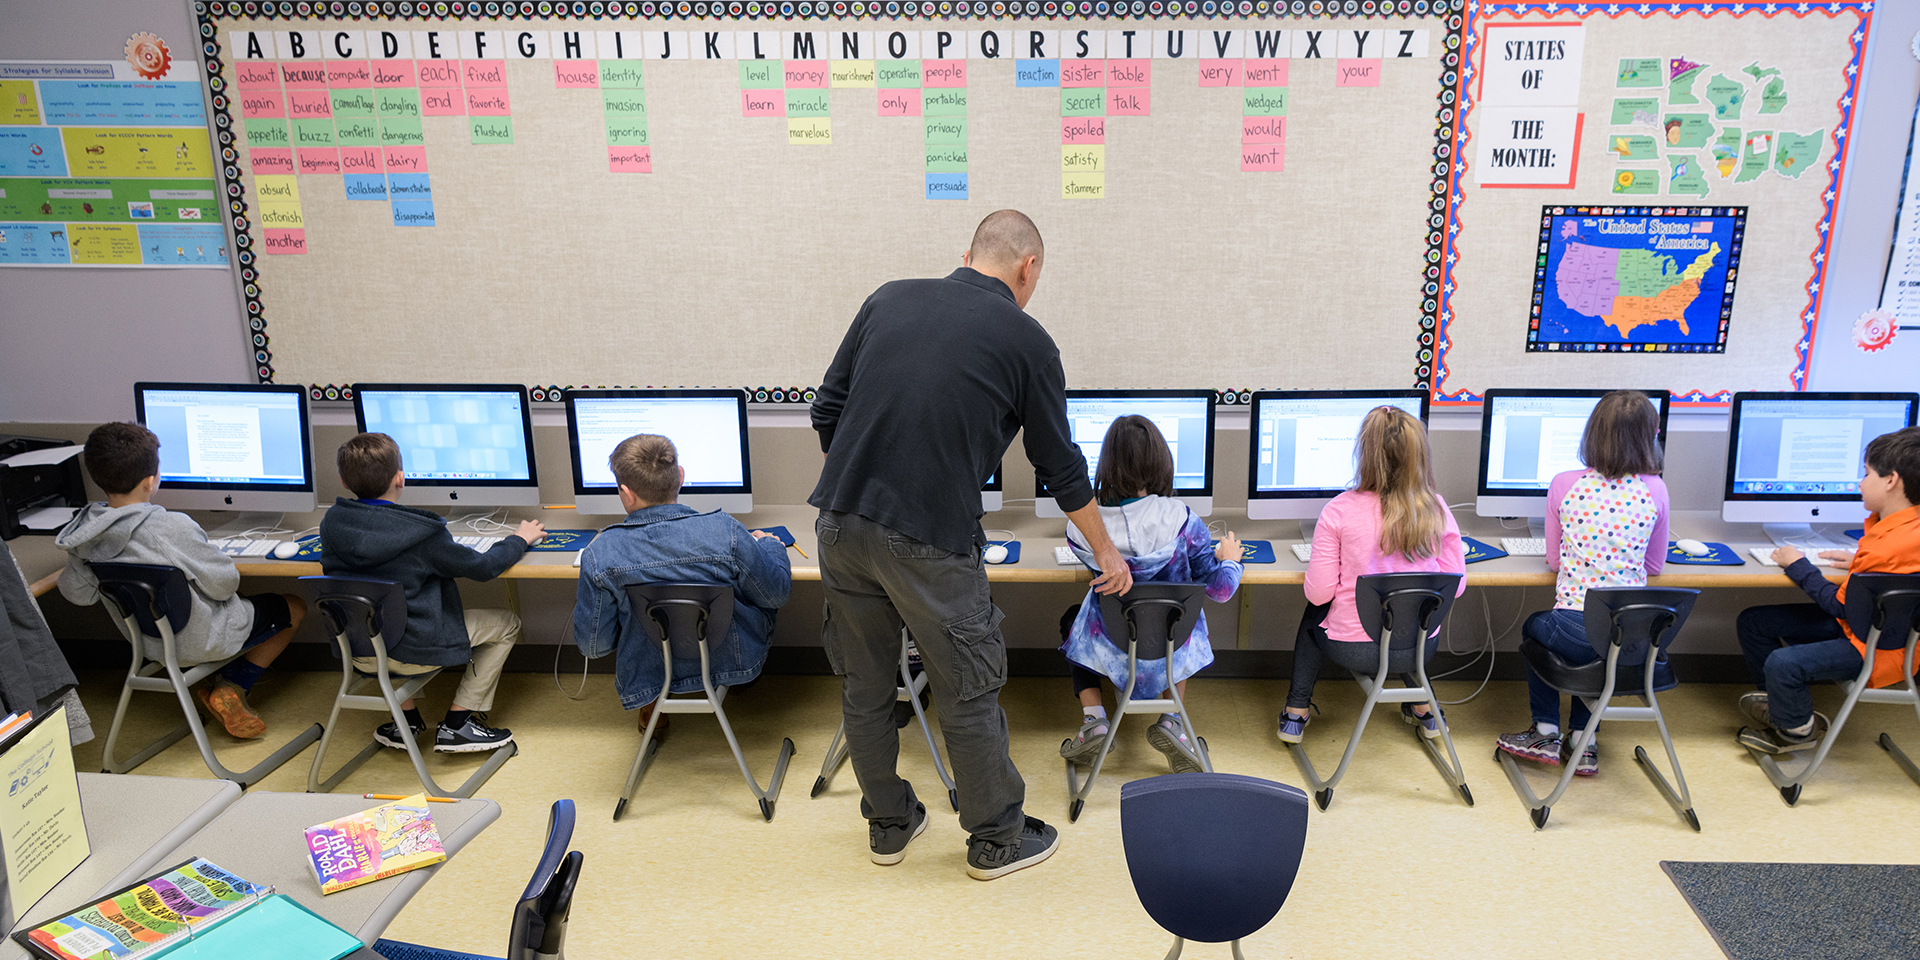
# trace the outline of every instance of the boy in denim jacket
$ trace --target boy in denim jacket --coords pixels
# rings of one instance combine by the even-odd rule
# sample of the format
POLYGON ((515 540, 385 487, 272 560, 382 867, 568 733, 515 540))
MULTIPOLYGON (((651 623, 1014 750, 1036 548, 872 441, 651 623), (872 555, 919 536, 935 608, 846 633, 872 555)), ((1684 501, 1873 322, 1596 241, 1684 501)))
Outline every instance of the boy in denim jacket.
MULTIPOLYGON (((647 582, 690 582, 734 587, 734 616, 728 635, 710 648, 713 683, 723 687, 755 680, 763 666, 777 609, 790 599, 791 573, 783 542, 769 533, 748 530, 735 519, 719 511, 701 513, 676 501, 685 476, 672 442, 664 436, 641 434, 622 441, 608 458, 628 518, 602 531, 583 552, 574 620, 574 640, 584 655, 592 659, 617 651, 616 686, 625 710, 647 706, 663 695, 661 651, 636 627, 625 590, 627 584, 647 582)), ((669 693, 686 693, 702 689, 698 663, 676 663, 669 693)))

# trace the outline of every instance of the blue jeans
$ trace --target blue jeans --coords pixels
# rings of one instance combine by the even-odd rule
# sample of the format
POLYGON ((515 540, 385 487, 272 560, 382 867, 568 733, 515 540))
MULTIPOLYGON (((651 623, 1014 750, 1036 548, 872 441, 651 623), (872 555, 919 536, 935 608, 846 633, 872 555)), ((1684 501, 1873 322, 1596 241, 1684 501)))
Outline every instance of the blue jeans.
MULTIPOLYGON (((1592 663, 1602 659, 1587 638, 1584 628, 1584 611, 1557 608, 1532 614, 1523 626, 1523 637, 1542 645, 1568 663, 1576 666, 1592 663)), ((1527 674, 1531 715, 1536 723, 1560 725, 1560 692, 1546 683, 1529 664, 1527 674)), ((1584 729, 1591 717, 1590 707, 1580 697, 1573 697, 1567 729, 1584 729)))
POLYGON ((1770 719, 1775 727, 1798 728, 1811 721, 1813 709, 1810 687, 1813 682, 1856 678, 1864 662, 1858 650, 1845 637, 1837 620, 1812 603, 1753 607, 1742 611, 1736 622, 1737 635, 1755 683, 1767 690, 1770 719))

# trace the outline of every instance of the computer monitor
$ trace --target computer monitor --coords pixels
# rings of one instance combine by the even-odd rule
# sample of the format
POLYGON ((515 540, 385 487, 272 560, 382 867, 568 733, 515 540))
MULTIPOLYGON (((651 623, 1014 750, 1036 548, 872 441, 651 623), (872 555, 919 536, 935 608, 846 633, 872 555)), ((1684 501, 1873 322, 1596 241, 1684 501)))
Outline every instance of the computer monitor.
POLYGON ((659 434, 672 441, 686 475, 678 501, 697 510, 721 509, 731 513, 748 513, 753 509, 747 416, 747 393, 738 389, 680 389, 676 390, 568 390, 565 395, 576 507, 582 514, 625 514, 608 460, 616 445, 635 434, 659 434))
POLYGON ((1000 510, 1004 506, 1001 475, 1002 467, 997 465, 994 473, 983 483, 982 494, 982 506, 983 512, 994 512, 1000 510))
POLYGON ((532 453, 531 417, 526 387, 513 384, 378 384, 354 384, 354 409, 359 430, 389 434, 400 447, 406 482, 400 503, 422 506, 530 506, 540 504, 536 467, 532 453))
POLYGON ((1315 520, 1326 503, 1354 485, 1357 463, 1356 441, 1362 421, 1375 408, 1393 405, 1426 423, 1431 395, 1425 390, 1372 390, 1368 391, 1264 391, 1253 394, 1249 454, 1248 518, 1315 520))
POLYGON ((299 385, 136 382, 135 387, 136 418, 160 438, 160 487, 154 501, 168 508, 303 513, 316 509, 310 427, 305 392, 299 385))
MULTIPOLYGON (((1545 518, 1547 490, 1555 474, 1584 467, 1579 451, 1588 418, 1600 399, 1612 391, 1604 389, 1489 389, 1483 398, 1478 491, 1475 510, 1479 516, 1545 518)), ((1658 437, 1663 452, 1666 438, 1670 392, 1663 390, 1643 390, 1658 410, 1658 437)))
MULTIPOLYGON (((1213 491, 1214 393, 1210 390, 1066 390, 1067 417, 1071 438, 1085 453, 1090 481, 1096 475, 1100 451, 1106 432, 1114 420, 1125 415, 1143 415, 1154 422, 1167 441, 1174 457, 1174 494, 1201 516, 1211 515, 1213 491)), ((1037 480, 1036 514, 1041 517, 1064 517, 1065 513, 1037 480)))
POLYGON ((1915 393, 1832 393, 1742 392, 1733 395, 1722 514, 1724 521, 1768 524, 1767 533, 1778 542, 1804 547, 1822 545, 1813 541, 1812 523, 1856 523, 1864 514, 1858 491, 1866 445, 1875 437, 1914 424, 1920 399, 1915 393))

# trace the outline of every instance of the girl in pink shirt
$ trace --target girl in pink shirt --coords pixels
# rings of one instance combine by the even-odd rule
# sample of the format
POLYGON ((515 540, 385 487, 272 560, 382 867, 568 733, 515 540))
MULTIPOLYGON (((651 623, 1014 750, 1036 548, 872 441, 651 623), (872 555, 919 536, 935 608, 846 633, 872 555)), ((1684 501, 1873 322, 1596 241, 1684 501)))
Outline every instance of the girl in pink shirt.
MULTIPOLYGON (((1549 483, 1545 564, 1557 573, 1555 608, 1532 615, 1522 628, 1525 639, 1541 644, 1573 666, 1602 659, 1584 630, 1584 600, 1588 588, 1607 586, 1646 586, 1648 576, 1659 574, 1666 560, 1669 496, 1660 475, 1662 467, 1656 406, 1640 391, 1614 391, 1601 399, 1588 419, 1579 452, 1587 468, 1560 473, 1549 483)), ((1559 692, 1547 684, 1529 665, 1527 676, 1533 723, 1525 730, 1497 738, 1499 751, 1554 767, 1562 764, 1559 692)), ((1588 742, 1576 763, 1576 775, 1591 776, 1597 773, 1597 742, 1588 742)), ((1586 702, 1574 697, 1568 726, 1584 730, 1592 714, 1586 702)))
MULTIPOLYGON (((1323 662, 1328 659, 1354 672, 1372 676, 1378 667, 1379 649, 1361 627, 1354 598, 1357 578, 1370 574, 1413 572, 1464 572, 1464 550, 1456 522, 1436 487, 1425 428, 1418 418, 1397 408, 1384 406, 1367 413, 1357 438, 1358 478, 1355 488, 1339 495, 1320 513, 1304 588, 1309 604, 1296 642, 1291 684, 1277 734, 1283 742, 1299 743, 1309 719, 1310 696, 1323 662)), ((1403 704, 1403 718, 1430 739, 1439 737, 1444 721, 1431 704, 1403 704)), ((1394 653, 1389 667, 1412 686, 1413 649, 1394 653)), ((1430 660, 1437 648, 1437 636, 1426 642, 1422 656, 1430 660)))

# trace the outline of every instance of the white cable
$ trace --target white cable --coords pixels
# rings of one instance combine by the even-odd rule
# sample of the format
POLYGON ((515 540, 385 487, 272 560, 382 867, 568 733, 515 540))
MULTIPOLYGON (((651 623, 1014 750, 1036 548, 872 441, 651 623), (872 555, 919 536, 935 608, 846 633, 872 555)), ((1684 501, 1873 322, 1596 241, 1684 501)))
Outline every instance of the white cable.
POLYGON ((1017 539, 1017 535, 1011 531, 1002 529, 983 529, 983 534, 988 536, 990 542, 1011 542, 1017 539), (997 533, 1006 535, 1004 540, 995 540, 990 536, 997 533))
POLYGON ((572 624, 570 620, 564 627, 559 643, 555 645, 553 676, 557 689, 570 700, 578 701, 584 699, 584 691, 587 684, 588 667, 591 661, 583 655, 582 677, 578 690, 572 694, 567 693, 561 683, 559 669, 562 648, 572 645, 572 624))

